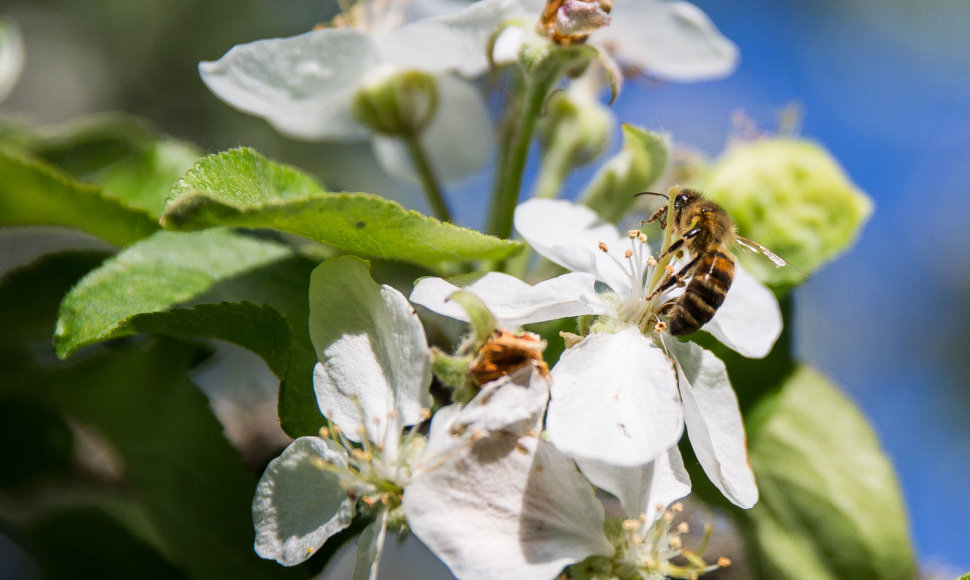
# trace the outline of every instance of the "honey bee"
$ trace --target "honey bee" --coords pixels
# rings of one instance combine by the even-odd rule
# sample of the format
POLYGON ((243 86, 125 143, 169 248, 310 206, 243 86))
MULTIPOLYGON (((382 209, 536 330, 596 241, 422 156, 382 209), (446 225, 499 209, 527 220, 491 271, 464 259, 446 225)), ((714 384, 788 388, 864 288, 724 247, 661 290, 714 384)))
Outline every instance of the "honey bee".
MULTIPOLYGON (((680 189, 672 202, 673 214, 669 222, 678 239, 661 255, 660 259, 686 249, 690 258, 679 271, 670 274, 651 294, 651 298, 675 286, 684 286, 684 292, 661 306, 659 313, 668 316, 668 331, 675 336, 685 336, 694 333, 711 320, 724 301, 734 279, 735 263, 730 247, 734 242, 749 251, 763 254, 778 267, 787 266, 787 262, 763 246, 736 234, 734 222, 723 208, 711 200, 704 198, 700 192, 690 189, 680 189), (690 282, 684 282, 690 276, 690 282)), ((648 218, 644 223, 659 222, 661 228, 666 229, 668 222, 668 204, 648 218)), ((648 194, 668 197, 660 193, 645 192, 636 195, 648 194)))

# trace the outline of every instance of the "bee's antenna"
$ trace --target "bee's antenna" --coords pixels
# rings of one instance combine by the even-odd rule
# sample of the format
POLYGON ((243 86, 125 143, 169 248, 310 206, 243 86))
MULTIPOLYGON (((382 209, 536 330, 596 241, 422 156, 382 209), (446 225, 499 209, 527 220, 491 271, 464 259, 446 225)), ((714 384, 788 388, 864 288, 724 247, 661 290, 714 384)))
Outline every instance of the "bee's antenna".
POLYGON ((645 192, 641 192, 634 194, 634 197, 645 195, 653 195, 662 197, 666 199, 669 199, 667 195, 665 194, 654 192, 647 191, 645 192))

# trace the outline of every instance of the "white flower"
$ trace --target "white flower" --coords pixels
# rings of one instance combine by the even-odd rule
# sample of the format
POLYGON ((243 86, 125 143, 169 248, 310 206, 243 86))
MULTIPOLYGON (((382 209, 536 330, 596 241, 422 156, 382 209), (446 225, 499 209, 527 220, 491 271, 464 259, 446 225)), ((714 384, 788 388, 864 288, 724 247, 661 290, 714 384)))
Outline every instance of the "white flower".
MULTIPOLYGON (((654 461, 679 441, 686 423, 689 438, 705 471, 718 488, 734 503, 748 508, 757 501, 757 489, 747 461, 744 430, 736 398, 722 362, 704 348, 655 334, 649 305, 660 306, 668 296, 662 295, 648 303, 650 280, 656 280, 649 250, 639 235, 621 235, 615 226, 603 222, 592 210, 567 201, 532 200, 517 207, 514 224, 522 236, 543 256, 575 272, 532 286, 505 275, 489 274, 467 286, 505 324, 522 324, 582 314, 600 314, 592 334, 564 353, 552 371, 553 387, 545 425, 552 443, 583 466, 594 462, 635 469, 654 461), (601 292, 594 291, 594 281, 600 285, 601 292)), ((723 305, 704 329, 744 356, 765 356, 781 332, 781 314, 773 295, 739 267, 723 305)), ((460 311, 446 299, 457 287, 438 279, 422 279, 411 294, 411 300, 441 314, 462 318, 460 311)))
MULTIPOLYGON (((567 201, 533 200, 518 206, 515 217, 516 230, 544 257, 572 270, 589 273, 610 289, 598 296, 612 311, 601 318, 590 336, 564 353, 552 372, 554 384, 546 424, 551 442, 572 457, 623 466, 637 466, 654 459, 679 440, 685 422, 696 455, 710 479, 733 503, 748 508, 757 501, 757 490, 747 459, 744 430, 736 398, 723 363, 704 348, 653 332, 654 309, 666 299, 663 295, 647 300, 660 277, 641 233, 622 235, 615 227, 600 220, 592 210, 567 201)), ((734 281, 722 306, 704 329, 744 356, 765 356, 781 332, 781 314, 773 295, 738 266, 734 281)))
POLYGON ((258 484, 253 504, 257 554, 289 566, 304 562, 332 536, 349 525, 358 510, 374 517, 374 523, 362 535, 359 550, 370 563, 369 577, 375 578, 386 531, 403 529, 406 517, 410 529, 463 578, 507 577, 476 574, 462 553, 505 568, 514 577, 531 578, 541 569, 551 578, 564 566, 596 553, 609 553, 611 548, 602 537, 603 508, 570 459, 535 438, 549 399, 549 380, 530 366, 488 384, 468 404, 447 406, 434 414, 428 439, 409 427, 424 419, 429 405, 430 363, 423 329, 408 301, 392 287, 376 285, 363 261, 349 256, 324 261, 311 275, 310 333, 319 361, 314 370, 314 385, 319 407, 331 424, 319 437, 300 437, 269 465, 258 484), (502 531, 496 544, 479 544, 472 539, 483 530, 502 531), (462 506, 448 502, 473 502, 487 486, 489 502, 462 506), (572 519, 563 519, 561 506, 577 509, 572 519), (511 525, 517 525, 522 534, 504 535, 511 525), (523 504, 524 493, 536 504, 523 504))
POLYGON ((355 258, 333 258, 315 269, 311 277, 310 304, 310 333, 319 361, 314 370, 314 387, 320 409, 333 424, 324 437, 302 437, 293 442, 280 457, 272 461, 259 482, 253 504, 257 554, 290 566, 306 561, 329 537, 351 524, 358 501, 376 509, 377 522, 386 527, 389 513, 400 504, 400 493, 410 477, 410 468, 423 449, 424 439, 404 429, 423 420, 430 405, 430 363, 423 328, 405 297, 389 286, 378 286, 370 277, 365 263, 355 258))
MULTIPOLYGON (((609 23, 591 33, 586 43, 603 49, 627 67, 654 77, 677 82, 702 81, 725 77, 735 69, 738 59, 738 48, 720 33, 709 19, 699 8, 687 2, 659 0, 614 0, 609 15, 609 23)), ((497 45, 496 61, 513 60, 523 36, 512 32, 497 45)), ((531 25, 538 19, 545 6, 542 0, 522 0, 531 25)), ((562 14, 557 14, 556 27, 561 29, 570 26, 561 22, 562 14)), ((563 3, 560 13, 571 4, 563 3)))
MULTIPOLYGON (((438 112, 420 137, 436 170, 446 180, 480 169, 488 157, 491 144, 489 116, 475 87, 447 73, 457 73, 471 78, 487 68, 486 47, 489 36, 518 6, 511 0, 484 0, 457 10, 404 24, 404 1, 392 0, 388 2, 361 2, 343 19, 348 27, 319 29, 292 37, 262 40, 234 47, 218 61, 199 63, 202 80, 220 98, 239 110, 264 118, 285 135, 308 140, 362 140, 370 138, 369 131, 355 119, 351 111, 352 101, 361 88, 393 72, 412 70, 438 74, 438 112)), ((375 152, 386 169, 399 173, 412 173, 401 145, 395 138, 376 136, 375 152)))

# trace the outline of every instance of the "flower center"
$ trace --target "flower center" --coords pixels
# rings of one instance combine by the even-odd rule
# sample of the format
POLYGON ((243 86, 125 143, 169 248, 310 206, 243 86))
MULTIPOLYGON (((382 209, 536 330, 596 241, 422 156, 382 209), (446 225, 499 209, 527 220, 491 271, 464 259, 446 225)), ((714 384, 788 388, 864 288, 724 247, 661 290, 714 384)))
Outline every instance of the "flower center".
MULTIPOLYGON (((684 547, 684 540, 690 531, 689 526, 685 520, 673 525, 674 518, 684 509, 679 502, 673 504, 657 518, 651 518, 646 514, 642 514, 639 519, 623 520, 622 527, 623 532, 617 552, 617 564, 620 569, 632 569, 637 571, 634 577, 681 578, 696 578, 705 573, 730 565, 730 559, 720 558, 713 564, 708 564, 703 558, 703 554, 712 534, 712 526, 707 525, 699 549, 694 551, 684 547)), ((658 505, 658 511, 663 509, 658 505)))
POLYGON ((665 254, 671 242, 670 236, 665 236, 660 255, 665 256, 661 264, 650 252, 646 234, 640 230, 634 229, 627 232, 630 247, 624 252, 622 260, 611 253, 605 243, 600 242, 599 249, 608 255, 627 277, 630 291, 627 296, 617 294, 616 318, 625 325, 636 325, 644 335, 654 331, 659 332, 666 329, 659 315, 660 309, 668 297, 668 292, 659 290, 673 275, 675 269, 669 263, 675 256, 665 254))
POLYGON ((403 491, 411 476, 411 466, 426 445, 426 439, 416 428, 403 433, 395 411, 386 420, 387 435, 384 443, 375 443, 369 440, 364 426, 367 418, 363 408, 358 407, 362 420, 358 435, 360 442, 351 441, 342 430, 328 419, 328 424, 320 429, 319 436, 336 444, 344 453, 346 465, 323 461, 319 468, 328 470, 336 474, 349 495, 370 508, 394 510, 400 506, 403 491))

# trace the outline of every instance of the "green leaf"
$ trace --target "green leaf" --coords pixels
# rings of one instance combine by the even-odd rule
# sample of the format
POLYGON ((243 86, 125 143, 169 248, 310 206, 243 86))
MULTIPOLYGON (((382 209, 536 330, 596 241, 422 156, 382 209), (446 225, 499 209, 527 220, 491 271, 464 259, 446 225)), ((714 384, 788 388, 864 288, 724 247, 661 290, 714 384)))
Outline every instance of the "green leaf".
POLYGON ((127 249, 81 280, 63 300, 54 336, 55 353, 63 358, 88 345, 141 332, 153 332, 176 336, 196 336, 216 338, 239 344, 261 356, 282 381, 280 407, 284 429, 293 436, 316 432, 323 423, 312 388, 312 367, 317 360, 309 340, 307 291, 310 271, 316 265, 282 243, 220 228, 193 233, 161 232, 127 249))
POLYGON ((11 349, 17 350, 25 345, 42 341, 49 347, 55 324, 58 305, 64 296, 81 277, 102 263, 108 254, 95 251, 78 251, 46 255, 25 266, 7 272, 0 280, 0 320, 4 320, 3 331, 0 335, 0 351, 11 349))
POLYGON ((767 408, 753 410, 765 417, 756 429, 749 430, 749 452, 761 495, 759 503, 748 511, 738 510, 747 525, 747 539, 763 579, 836 580, 847 578, 863 578, 875 580, 912 580, 916 572, 902 496, 891 464, 881 449, 877 437, 855 406, 834 386, 816 372, 804 366, 793 373, 776 396, 761 401, 767 408))
POLYGON ((180 234, 163 231, 129 248, 86 276, 67 295, 62 303, 54 338, 57 355, 64 358, 86 345, 136 333, 132 319, 139 315, 164 312, 173 308, 187 308, 201 304, 225 302, 257 301, 247 290, 264 293, 254 279, 248 285, 240 284, 239 278, 294 257, 293 251, 287 245, 242 235, 221 229, 191 234, 180 234))
POLYGON ((46 516, 29 527, 26 532, 29 540, 28 546, 32 555, 43 572, 43 577, 51 580, 85 578, 96 578, 103 580, 138 578, 142 580, 165 580, 180 579, 188 577, 164 558, 156 549, 139 538, 120 521, 99 508, 86 506, 69 508, 46 516))
POLYGON ((160 137, 154 129, 137 118, 114 114, 101 114, 70 121, 61 125, 31 129, 22 129, 6 139, 30 156, 51 163, 80 181, 94 183, 133 206, 148 211, 156 220, 160 215, 170 188, 195 162, 202 154, 194 145, 166 137, 160 137))
POLYGON ((221 225, 274 229, 297 234, 347 252, 370 258, 405 261, 422 264, 435 264, 443 261, 492 260, 502 259, 520 250, 521 243, 496 238, 436 220, 375 195, 363 193, 327 193, 309 177, 292 168, 277 164, 248 149, 236 149, 208 157, 197 163, 173 189, 173 199, 162 216, 162 223, 167 229, 192 230, 221 225))
POLYGON ((146 210, 154 217, 160 217, 171 187, 195 162, 202 154, 193 146, 173 139, 163 139, 143 144, 132 151, 125 160, 107 167, 89 176, 92 181, 99 184, 107 191, 124 199, 131 205, 146 210))
POLYGON ((83 184, 43 163, 25 158, 11 152, 0 150, 0 226, 44 225, 77 228, 117 245, 126 245, 145 237, 158 229, 156 221, 150 214, 106 193, 97 186, 83 184))
POLYGON ((150 516, 151 521, 174 564, 193 578, 283 578, 304 576, 302 570, 285 568, 259 558, 253 550, 250 507, 256 480, 224 437, 205 397, 186 377, 185 370, 196 362, 198 349, 169 340, 140 341, 116 352, 105 352, 49 374, 42 383, 46 394, 64 413, 97 430, 118 453, 129 485, 150 516))
POLYGON ((68 469, 72 462, 73 448, 73 433, 65 420, 41 402, 25 395, 18 394, 11 396, 0 396, 0 462, 4 467, 0 472, 0 489, 9 490, 19 488, 23 491, 26 485, 46 476, 68 469))
POLYGON ((580 202, 593 209, 607 222, 616 222, 624 216, 634 203, 634 194, 644 191, 658 179, 666 168, 668 160, 669 136, 657 134, 629 124, 622 124, 624 143, 621 151, 603 165, 581 196, 580 202))

